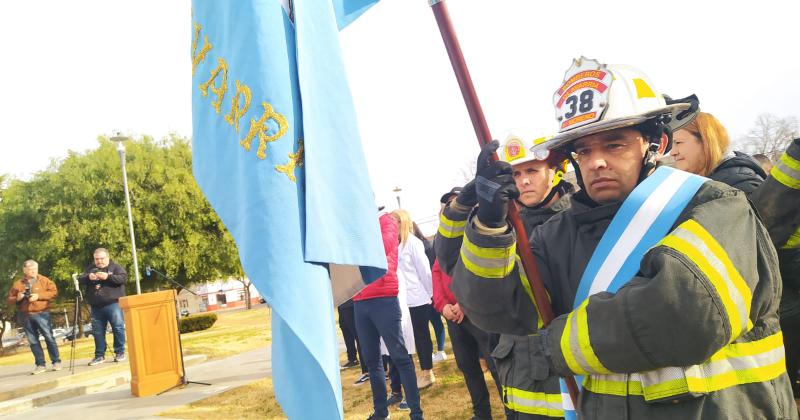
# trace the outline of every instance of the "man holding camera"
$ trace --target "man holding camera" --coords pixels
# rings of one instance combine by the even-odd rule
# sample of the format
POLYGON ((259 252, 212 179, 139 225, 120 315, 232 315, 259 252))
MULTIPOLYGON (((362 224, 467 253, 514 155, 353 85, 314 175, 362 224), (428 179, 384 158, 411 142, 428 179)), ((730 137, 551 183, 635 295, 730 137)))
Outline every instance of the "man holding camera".
POLYGON ((32 260, 28 260, 23 263, 23 278, 16 281, 8 292, 7 301, 9 305, 16 304, 20 323, 24 329, 32 352, 34 356, 36 367, 31 373, 35 375, 46 371, 46 362, 41 344, 39 340, 39 335, 43 335, 54 371, 61 370, 59 350, 53 335, 50 319, 49 306, 51 301, 55 299, 58 293, 55 283, 46 277, 38 274, 38 263, 32 260))
POLYGON ((105 362, 105 354, 107 346, 105 334, 107 325, 111 325, 114 341, 115 362, 121 362, 126 360, 125 349, 125 325, 122 311, 118 302, 119 298, 125 295, 125 284, 129 276, 123 267, 110 260, 108 251, 104 248, 99 248, 94 251, 93 261, 79 278, 79 282, 86 290, 86 297, 91 307, 92 331, 95 343, 95 356, 88 366, 98 365, 105 362))

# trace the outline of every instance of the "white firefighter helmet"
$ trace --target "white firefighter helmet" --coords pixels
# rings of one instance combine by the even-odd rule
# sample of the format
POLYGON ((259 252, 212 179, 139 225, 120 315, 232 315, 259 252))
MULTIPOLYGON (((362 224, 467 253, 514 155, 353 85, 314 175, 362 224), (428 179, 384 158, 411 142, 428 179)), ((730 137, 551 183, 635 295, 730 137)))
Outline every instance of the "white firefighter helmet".
POLYGON ((551 152, 545 147, 535 147, 543 145, 552 138, 552 135, 537 137, 531 130, 516 128, 507 131, 503 142, 499 151, 498 157, 502 161, 515 165, 535 160, 547 160, 551 152))
POLYGON ((557 171, 553 180, 553 186, 557 185, 562 179, 567 167, 567 159, 563 154, 550 151, 546 145, 554 139, 552 135, 539 136, 532 134, 534 131, 523 129, 508 130, 501 148, 498 155, 499 159, 512 165, 516 165, 535 160, 544 161, 557 171))
POLYGON ((546 145, 549 150, 560 148, 579 138, 592 134, 613 129, 633 126, 649 120, 659 119, 665 128, 673 132, 689 123, 699 110, 694 96, 675 101, 661 94, 647 76, 639 70, 630 66, 601 64, 597 61, 583 57, 575 60, 565 75, 564 81, 554 95, 554 104, 560 132, 546 145), (695 100, 690 104, 689 99, 695 100))

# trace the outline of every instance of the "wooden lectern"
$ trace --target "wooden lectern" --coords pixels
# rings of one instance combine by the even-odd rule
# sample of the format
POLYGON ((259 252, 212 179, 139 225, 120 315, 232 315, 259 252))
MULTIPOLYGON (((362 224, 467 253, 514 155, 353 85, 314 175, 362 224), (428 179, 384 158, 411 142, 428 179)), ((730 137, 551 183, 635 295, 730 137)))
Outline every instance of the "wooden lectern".
POLYGON ((182 384, 184 374, 183 370, 179 331, 177 326, 176 301, 176 294, 174 290, 167 290, 123 297, 118 300, 124 314, 131 372, 131 391, 134 396, 141 397, 157 394, 182 384))

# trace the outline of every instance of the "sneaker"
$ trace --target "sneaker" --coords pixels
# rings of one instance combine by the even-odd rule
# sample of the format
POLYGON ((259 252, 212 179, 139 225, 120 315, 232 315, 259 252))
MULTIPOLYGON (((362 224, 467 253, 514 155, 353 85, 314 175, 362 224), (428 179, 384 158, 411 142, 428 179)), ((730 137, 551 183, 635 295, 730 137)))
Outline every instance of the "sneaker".
POLYGON ((360 385, 370 380, 369 375, 368 373, 363 373, 354 383, 354 385, 360 385))
POLYGON ((60 361, 52 364, 52 370, 55 371, 60 371, 62 368, 60 361))
POLYGON ((43 373, 47 371, 46 366, 42 365, 43 366, 39 366, 37 365, 33 371, 32 370, 31 375, 37 375, 41 373, 43 373))
POLYGON ((127 360, 127 358, 125 354, 123 353, 119 354, 116 354, 114 360, 114 362, 123 362, 127 360))
POLYGON ((410 411, 410 408, 408 404, 405 399, 398 405, 398 410, 405 411, 410 411))
POLYGON ((387 405, 390 406, 397 404, 403 401, 403 397, 401 393, 392 393, 390 397, 387 400, 387 405))
POLYGON ((387 414, 387 416, 380 416, 374 413, 367 418, 367 420, 386 420, 390 419, 390 414, 387 414))
POLYGON ((359 362, 356 360, 352 361, 349 361, 343 365, 342 364, 341 369, 347 369, 355 367, 360 366, 359 362))
POLYGON ((435 353, 432 358, 433 362, 440 362, 446 360, 447 360, 447 356, 445 352, 444 351, 440 351, 436 353, 435 353))
POLYGON ((98 356, 88 363, 89 366, 93 366, 101 364, 105 362, 105 358, 101 356, 98 356))
POLYGON ((424 389, 431 386, 435 383, 435 377, 432 369, 428 370, 421 371, 417 379, 418 389, 424 389))

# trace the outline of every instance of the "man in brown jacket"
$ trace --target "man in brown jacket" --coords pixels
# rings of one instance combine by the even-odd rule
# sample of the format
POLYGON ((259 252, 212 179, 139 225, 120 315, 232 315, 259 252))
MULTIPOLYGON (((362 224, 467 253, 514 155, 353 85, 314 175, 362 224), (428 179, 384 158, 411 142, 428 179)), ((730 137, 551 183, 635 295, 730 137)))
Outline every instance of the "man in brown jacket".
POLYGON ((40 333, 44 337, 54 372, 61 369, 61 362, 58 348, 52 331, 49 308, 50 302, 55 299, 58 293, 55 283, 46 277, 38 274, 38 263, 32 260, 28 260, 23 263, 23 278, 16 281, 8 292, 7 301, 9 305, 16 304, 20 323, 24 328, 31 350, 35 358, 36 367, 31 373, 35 375, 46 371, 46 363, 42 347, 39 340, 40 333))

